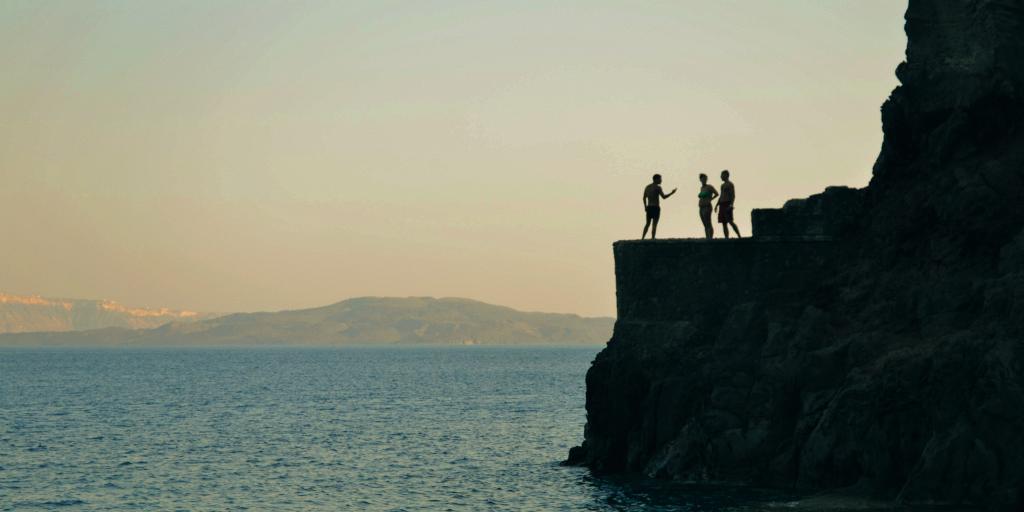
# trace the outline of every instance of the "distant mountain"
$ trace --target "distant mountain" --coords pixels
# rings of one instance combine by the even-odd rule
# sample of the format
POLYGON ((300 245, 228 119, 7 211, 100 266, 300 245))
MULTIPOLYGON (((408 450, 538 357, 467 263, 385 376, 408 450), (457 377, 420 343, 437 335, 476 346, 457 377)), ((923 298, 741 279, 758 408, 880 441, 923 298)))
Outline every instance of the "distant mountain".
POLYGON ((115 327, 130 329, 140 329, 153 328, 172 322, 190 322, 212 317, 216 315, 168 309, 152 309, 127 307, 113 301, 99 300, 62 299, 0 294, 0 333, 16 333, 42 331, 52 331, 56 332, 88 330, 115 327))
POLYGON ((526 312, 466 299, 454 298, 367 298, 352 299, 318 308, 268 313, 241 313, 193 322, 175 322, 150 330, 109 329, 101 331, 10 334, 0 335, 0 345, 136 345, 149 346, 168 345, 211 346, 234 345, 320 345, 325 346, 375 344, 455 344, 459 345, 492 344, 552 344, 557 343, 590 344, 604 343, 611 335, 614 318, 585 318, 576 315, 526 312))

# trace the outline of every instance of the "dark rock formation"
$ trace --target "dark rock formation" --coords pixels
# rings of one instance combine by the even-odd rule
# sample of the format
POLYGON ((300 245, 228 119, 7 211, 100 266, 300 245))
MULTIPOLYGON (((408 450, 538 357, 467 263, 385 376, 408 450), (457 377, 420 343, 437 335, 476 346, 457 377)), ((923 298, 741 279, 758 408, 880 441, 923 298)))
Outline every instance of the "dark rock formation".
POLYGON ((902 84, 882 107, 884 141, 870 185, 861 191, 837 190, 754 215, 755 239, 737 241, 618 242, 615 246, 619 314, 612 339, 587 374, 587 424, 584 444, 570 452, 570 461, 601 471, 623 471, 684 480, 752 483, 861 494, 903 503, 939 503, 1019 510, 1024 506, 1024 202, 1024 4, 1017 0, 910 0, 906 18, 907 60, 896 69, 902 84))
POLYGON ((780 209, 753 209, 751 218, 752 229, 760 239, 833 239, 846 236, 857 227, 864 212, 863 207, 864 190, 845 187, 829 187, 822 193, 803 199, 791 199, 780 209))

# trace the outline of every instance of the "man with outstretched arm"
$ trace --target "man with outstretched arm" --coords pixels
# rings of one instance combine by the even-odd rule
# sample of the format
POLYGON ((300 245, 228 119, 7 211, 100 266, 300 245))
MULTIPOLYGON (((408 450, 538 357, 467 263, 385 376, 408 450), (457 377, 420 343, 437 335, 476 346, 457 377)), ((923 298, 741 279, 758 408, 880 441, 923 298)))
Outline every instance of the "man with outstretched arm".
POLYGON ((729 227, 731 226, 737 238, 741 238, 738 228, 734 222, 733 213, 735 198, 735 190, 734 185, 730 180, 730 172, 724 169, 721 173, 722 184, 721 187, 721 193, 715 206, 715 210, 718 214, 717 218, 718 222, 722 224, 725 238, 729 238, 729 227))
POLYGON ((676 193, 676 188, 667 194, 664 193, 661 187, 662 178, 660 174, 654 174, 652 178, 652 183, 646 186, 643 193, 643 202, 646 214, 646 222, 643 231, 642 239, 645 238, 649 228, 651 228, 652 239, 656 239, 656 232, 660 216, 660 199, 666 199, 676 193))

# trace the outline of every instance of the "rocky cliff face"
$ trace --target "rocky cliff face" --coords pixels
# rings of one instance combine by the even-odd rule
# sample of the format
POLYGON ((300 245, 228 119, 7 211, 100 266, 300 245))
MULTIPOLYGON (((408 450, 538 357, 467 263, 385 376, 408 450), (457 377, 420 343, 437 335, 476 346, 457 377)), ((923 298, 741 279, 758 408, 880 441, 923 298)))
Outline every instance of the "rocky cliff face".
POLYGON ((755 239, 736 241, 619 242, 615 246, 619 314, 613 337, 587 374, 587 424, 584 444, 571 452, 569 460, 602 471, 623 471, 691 481, 722 481, 837 490, 907 503, 944 503, 1018 510, 1024 503, 1024 173, 1024 5, 1017 0, 910 0, 907 13, 908 59, 896 69, 902 84, 881 108, 885 139, 869 186, 861 191, 835 190, 754 215, 755 239))

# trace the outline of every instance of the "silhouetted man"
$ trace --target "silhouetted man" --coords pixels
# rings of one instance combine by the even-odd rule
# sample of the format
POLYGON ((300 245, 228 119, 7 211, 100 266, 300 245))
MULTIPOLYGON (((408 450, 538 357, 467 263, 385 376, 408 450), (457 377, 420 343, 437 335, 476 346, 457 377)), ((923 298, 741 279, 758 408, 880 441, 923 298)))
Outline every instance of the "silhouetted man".
POLYGON ((676 188, 666 195, 661 187, 662 178, 660 174, 655 174, 652 179, 652 183, 646 186, 643 193, 643 202, 646 214, 646 222, 643 231, 642 239, 645 238, 649 228, 651 228, 652 239, 656 239, 656 232, 660 216, 660 198, 666 199, 676 193, 676 188))
POLYGON ((735 191, 734 184, 729 180, 730 174, 728 170, 722 170, 721 175, 722 183, 720 196, 715 206, 715 210, 718 214, 717 221, 722 224, 725 238, 729 238, 729 226, 731 226, 737 238, 741 238, 738 228, 734 222, 733 213, 735 198, 735 191))
POLYGON ((699 178, 701 186, 698 196, 699 200, 699 214, 705 230, 705 235, 707 239, 713 238, 713 226, 711 221, 712 207, 712 200, 719 196, 715 188, 707 183, 708 178, 706 174, 700 173, 699 178))

